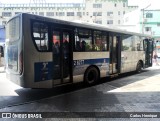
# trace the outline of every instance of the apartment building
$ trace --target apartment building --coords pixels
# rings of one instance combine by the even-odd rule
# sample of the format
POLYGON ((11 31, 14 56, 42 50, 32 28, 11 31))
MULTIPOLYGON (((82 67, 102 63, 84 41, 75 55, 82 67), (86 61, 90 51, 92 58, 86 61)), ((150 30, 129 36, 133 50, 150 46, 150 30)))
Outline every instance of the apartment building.
POLYGON ((35 3, 13 4, 0 4, 0 25, 5 25, 6 23, 9 19, 10 18, 19 13, 24 12, 28 13, 35 14, 48 17, 55 18, 72 21, 76 20, 80 20, 90 22, 106 25, 114 25, 114 26, 123 24, 123 15, 138 8, 138 6, 128 6, 128 0, 85 0, 81 3, 39 3, 41 2, 35 3))

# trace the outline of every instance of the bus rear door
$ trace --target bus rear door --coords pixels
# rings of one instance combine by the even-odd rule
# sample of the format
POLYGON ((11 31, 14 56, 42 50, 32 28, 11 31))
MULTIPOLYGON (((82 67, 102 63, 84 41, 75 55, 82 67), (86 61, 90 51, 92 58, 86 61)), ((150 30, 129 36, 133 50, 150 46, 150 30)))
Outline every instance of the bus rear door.
POLYGON ((121 57, 121 53, 120 48, 121 44, 120 40, 120 36, 110 34, 109 36, 110 46, 110 50, 109 48, 110 52, 109 50, 110 54, 110 75, 116 74, 120 73, 120 65, 121 59, 120 61, 121 57))
POLYGON ((54 28, 52 32, 52 39, 53 47, 52 45, 53 59, 53 85, 59 85, 69 83, 73 82, 72 81, 72 49, 71 44, 72 40, 72 36, 70 35, 73 35, 71 30, 68 29, 54 28))

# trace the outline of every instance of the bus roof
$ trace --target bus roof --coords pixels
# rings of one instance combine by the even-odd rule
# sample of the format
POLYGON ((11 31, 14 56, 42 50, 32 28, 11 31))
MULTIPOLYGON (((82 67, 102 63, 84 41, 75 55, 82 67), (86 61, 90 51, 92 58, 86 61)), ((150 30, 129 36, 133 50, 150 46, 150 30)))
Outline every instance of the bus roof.
POLYGON ((129 31, 122 29, 112 26, 108 26, 99 24, 86 22, 82 21, 69 21, 55 18, 51 18, 38 15, 31 14, 27 13, 21 13, 17 15, 16 15, 9 20, 9 21, 15 17, 22 15, 25 15, 35 17, 35 19, 49 22, 54 22, 56 23, 69 25, 74 26, 85 28, 96 29, 96 30, 109 31, 118 33, 127 34, 135 35, 140 36, 151 37, 153 36, 145 34, 139 33, 137 33, 129 31))

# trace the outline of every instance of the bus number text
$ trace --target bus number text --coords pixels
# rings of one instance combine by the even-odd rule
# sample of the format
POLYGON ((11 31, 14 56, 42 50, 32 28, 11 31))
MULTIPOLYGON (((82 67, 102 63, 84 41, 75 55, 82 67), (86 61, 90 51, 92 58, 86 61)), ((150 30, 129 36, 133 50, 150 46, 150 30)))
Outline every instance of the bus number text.
POLYGON ((84 60, 75 60, 74 62, 74 66, 77 66, 84 65, 84 60))

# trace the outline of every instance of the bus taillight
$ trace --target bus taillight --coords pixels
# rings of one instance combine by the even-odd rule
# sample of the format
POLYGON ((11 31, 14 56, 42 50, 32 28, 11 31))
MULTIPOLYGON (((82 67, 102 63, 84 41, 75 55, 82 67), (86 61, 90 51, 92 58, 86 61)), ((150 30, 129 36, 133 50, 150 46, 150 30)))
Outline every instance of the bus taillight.
POLYGON ((23 55, 22 50, 19 55, 19 73, 22 74, 23 70, 23 55))

